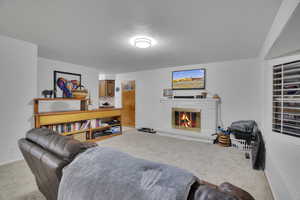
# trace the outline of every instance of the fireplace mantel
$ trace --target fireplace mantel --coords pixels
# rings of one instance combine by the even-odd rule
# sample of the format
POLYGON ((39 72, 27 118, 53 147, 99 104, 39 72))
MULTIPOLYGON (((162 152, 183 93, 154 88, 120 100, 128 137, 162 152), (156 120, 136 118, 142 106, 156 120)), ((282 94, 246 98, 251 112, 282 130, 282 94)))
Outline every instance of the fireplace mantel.
POLYGON ((161 98, 160 101, 161 103, 165 103, 180 102, 200 103, 209 102, 216 102, 216 103, 220 102, 220 99, 208 98, 198 99, 182 98, 161 98))
POLYGON ((190 139, 195 140, 212 143, 216 137, 211 135, 217 132, 219 111, 219 106, 220 100, 212 98, 198 99, 190 99, 188 98, 184 99, 164 98, 160 98, 161 108, 161 115, 164 122, 159 128, 157 126, 158 134, 176 137, 179 137, 185 139, 190 139), (171 124, 172 110, 173 107, 187 108, 191 108, 198 109, 201 113, 201 129, 199 132, 195 132, 183 130, 176 129, 172 128, 171 124))

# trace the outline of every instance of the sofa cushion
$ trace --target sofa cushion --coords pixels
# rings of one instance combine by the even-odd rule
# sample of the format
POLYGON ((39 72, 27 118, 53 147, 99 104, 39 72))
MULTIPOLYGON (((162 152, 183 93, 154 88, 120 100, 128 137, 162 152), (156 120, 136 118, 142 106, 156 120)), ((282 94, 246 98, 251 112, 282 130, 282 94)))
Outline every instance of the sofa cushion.
POLYGON ((56 155, 60 157, 64 160, 69 162, 73 160, 77 154, 82 152, 89 148, 93 147, 94 146, 98 146, 94 143, 83 143, 79 141, 75 140, 70 137, 66 136, 62 136, 53 131, 49 129, 43 128, 37 128, 31 130, 27 132, 26 137, 29 140, 56 155))

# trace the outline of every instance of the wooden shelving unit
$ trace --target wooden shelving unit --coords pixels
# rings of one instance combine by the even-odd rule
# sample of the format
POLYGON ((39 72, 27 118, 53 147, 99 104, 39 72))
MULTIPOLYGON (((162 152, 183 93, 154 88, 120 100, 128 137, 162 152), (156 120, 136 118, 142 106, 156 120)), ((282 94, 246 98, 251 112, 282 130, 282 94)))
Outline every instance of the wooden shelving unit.
POLYGON ((95 142, 107 139, 109 139, 109 138, 121 135, 121 133, 117 133, 115 134, 109 135, 98 137, 100 138, 89 140, 89 142, 95 142))
POLYGON ((66 135, 71 135, 79 133, 88 132, 91 130, 89 129, 82 129, 84 130, 79 130, 68 132, 61 133, 61 135, 68 136, 66 135))
POLYGON ((44 101, 49 101, 47 102, 56 101, 80 101, 80 110, 84 111, 85 109, 86 111, 87 105, 87 99, 73 98, 35 98, 34 100, 33 98, 34 106, 34 112, 35 114, 39 113, 39 102, 44 101))
POLYGON ((116 120, 120 122, 115 124, 111 125, 96 127, 90 127, 80 130, 69 131, 60 133, 61 135, 68 136, 79 134, 85 134, 86 138, 85 141, 92 142, 98 141, 106 139, 123 134, 122 133, 121 118, 121 109, 107 108, 100 109, 94 110, 87 110, 83 109, 83 105, 85 109, 86 101, 85 99, 60 98, 48 99, 41 98, 34 99, 34 110, 35 126, 36 128, 45 127, 51 127, 59 125, 64 124, 80 123, 89 120, 93 120, 100 119, 104 121, 116 120), (76 111, 47 112, 39 112, 38 106, 40 101, 69 101, 72 100, 81 100, 81 109, 76 111), (93 139, 93 134, 94 132, 107 130, 115 126, 120 126, 120 132, 108 135, 104 135, 93 139))

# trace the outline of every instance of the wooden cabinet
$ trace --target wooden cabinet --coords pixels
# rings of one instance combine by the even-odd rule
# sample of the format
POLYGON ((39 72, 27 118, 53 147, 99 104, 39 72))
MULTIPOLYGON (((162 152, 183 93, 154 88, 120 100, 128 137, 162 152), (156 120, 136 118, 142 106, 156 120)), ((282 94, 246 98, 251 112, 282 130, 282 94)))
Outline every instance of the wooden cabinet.
POLYGON ((107 90, 106 87, 107 89, 106 82, 105 80, 100 80, 99 85, 99 97, 105 97, 107 93, 106 90, 107 90))
POLYGON ((109 80, 105 82, 107 83, 107 96, 112 97, 114 97, 115 93, 114 94, 115 88, 115 81, 113 80, 109 80))
POLYGON ((114 97, 115 93, 115 81, 113 80, 100 80, 99 87, 99 97, 114 97))

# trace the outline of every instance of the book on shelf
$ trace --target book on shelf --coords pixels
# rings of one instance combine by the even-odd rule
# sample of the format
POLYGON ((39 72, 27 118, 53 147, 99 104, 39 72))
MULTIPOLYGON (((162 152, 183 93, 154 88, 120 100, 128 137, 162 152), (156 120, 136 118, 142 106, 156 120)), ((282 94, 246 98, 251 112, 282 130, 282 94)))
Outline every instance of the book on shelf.
POLYGON ((81 126, 81 123, 80 122, 76 122, 75 124, 74 122, 74 129, 75 131, 80 130, 81 126))
POLYGON ((97 128, 102 126, 102 122, 101 119, 94 119, 92 120, 91 121, 91 128, 97 128))
POLYGON ((94 119, 92 119, 90 123, 91 124, 91 128, 96 128, 96 120, 94 119))
POLYGON ((82 124, 80 129, 83 130, 84 129, 88 129, 91 122, 91 120, 88 120, 86 121, 82 124))
POLYGON ((77 131, 81 130, 81 127, 83 123, 79 122, 76 122, 72 123, 67 123, 55 125, 42 126, 45 128, 47 128, 59 133, 61 133, 77 131))
POLYGON ((103 122, 103 120, 99 119, 90 119, 92 120, 80 121, 76 122, 59 124, 53 125, 43 126, 50 129, 60 134, 77 131, 83 130, 87 130, 90 128, 96 128, 110 126, 112 127, 109 129, 111 133, 115 133, 120 132, 119 128, 120 128, 117 120, 103 122))
POLYGON ((60 133, 64 133, 65 132, 64 125, 60 125, 60 133))

